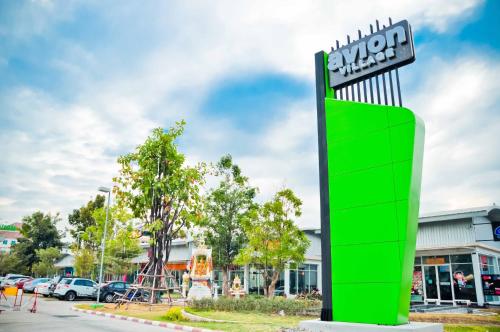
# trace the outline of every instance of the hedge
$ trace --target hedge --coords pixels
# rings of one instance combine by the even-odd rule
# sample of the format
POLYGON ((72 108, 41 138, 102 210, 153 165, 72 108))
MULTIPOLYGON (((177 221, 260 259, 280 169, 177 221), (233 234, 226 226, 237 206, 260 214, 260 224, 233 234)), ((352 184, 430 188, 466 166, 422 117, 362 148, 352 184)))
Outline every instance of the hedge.
POLYGON ((305 300, 287 299, 280 297, 268 298, 247 296, 247 297, 236 299, 228 297, 221 297, 216 300, 208 298, 197 300, 193 300, 191 303, 191 308, 195 310, 235 311, 246 312, 275 313, 279 313, 282 311, 287 315, 318 315, 321 307, 321 301, 315 300, 305 300))

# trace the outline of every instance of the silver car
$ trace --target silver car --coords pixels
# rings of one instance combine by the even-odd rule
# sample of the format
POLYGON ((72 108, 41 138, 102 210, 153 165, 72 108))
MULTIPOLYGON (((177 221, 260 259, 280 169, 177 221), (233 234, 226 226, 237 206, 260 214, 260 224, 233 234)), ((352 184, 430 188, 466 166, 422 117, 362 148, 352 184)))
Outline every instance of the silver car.
POLYGON ((34 292, 34 290, 39 284, 48 282, 51 279, 47 278, 37 278, 30 281, 25 282, 23 286, 23 290, 28 293, 30 292, 34 292))
POLYGON ((49 291, 50 281, 49 281, 45 283, 41 283, 37 285, 36 290, 37 293, 43 295, 44 297, 48 297, 50 295, 49 291))
POLYGON ((74 301, 77 297, 96 298, 97 284, 93 281, 89 279, 79 278, 63 278, 57 285, 54 291, 53 296, 60 299, 64 299, 70 301, 74 301))

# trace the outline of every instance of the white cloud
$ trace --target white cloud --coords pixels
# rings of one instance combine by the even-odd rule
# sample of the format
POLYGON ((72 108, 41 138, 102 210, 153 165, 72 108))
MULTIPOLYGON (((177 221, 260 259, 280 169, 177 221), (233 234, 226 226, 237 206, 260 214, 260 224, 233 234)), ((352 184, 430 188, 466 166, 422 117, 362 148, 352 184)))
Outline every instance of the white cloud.
MULTIPOLYGON (((87 49, 74 37, 56 41, 61 50, 60 56, 47 64, 70 77, 73 90, 69 101, 58 97, 58 91, 38 91, 26 80, 24 88, 14 88, 2 92, 3 106, 14 121, 13 127, 0 133, 0 153, 7 162, 1 165, 0 180, 8 190, 1 195, 16 202, 1 206, 0 218, 18 219, 35 209, 67 212, 82 204, 94 194, 97 186, 109 183, 117 168, 116 157, 141 143, 150 129, 183 118, 187 119, 188 158, 193 161, 203 160, 216 161, 222 154, 230 152, 266 198, 284 185, 293 188, 305 202, 301 225, 319 225, 319 203, 318 197, 315 100, 299 101, 279 111, 283 116, 255 133, 242 132, 228 120, 200 113, 199 109, 210 92, 228 77, 268 73, 282 73, 300 79, 313 80, 313 53, 331 46, 336 38, 368 26, 374 19, 392 16, 394 21, 407 17, 416 30, 426 27, 438 32, 445 32, 457 21, 466 18, 482 1, 462 0, 450 2, 445 6, 439 1, 376 1, 340 2, 222 1, 163 3, 127 7, 124 3, 107 10, 101 2, 94 3, 94 8, 114 26, 121 40, 143 23, 152 25, 144 31, 151 39, 147 49, 137 53, 139 40, 130 40, 127 49, 113 49, 114 45, 105 45, 105 57, 96 49, 87 49), (119 59, 129 53, 138 54, 129 66, 119 66, 119 59), (238 146, 253 146, 241 151, 238 146), (133 21, 142 16, 141 22, 133 21)), ((0 36, 23 39, 50 33, 60 21, 73 19, 79 5, 73 4, 62 11, 56 3, 47 2, 41 11, 38 6, 16 10, 9 23, 12 29, 0 25, 0 36)), ((454 102, 455 95, 444 94, 431 102, 438 111, 429 113, 429 133, 435 124, 444 124, 456 114, 439 105, 462 105, 454 102), (432 118, 438 113, 445 117, 432 118)), ((437 131, 428 138, 426 163, 432 153, 457 133, 437 131)), ((440 84, 446 85, 446 79, 462 62, 456 62, 454 68, 447 63, 439 64, 435 77, 443 77, 440 84)), ((426 104, 424 96, 437 87, 428 82, 412 101, 416 109, 426 104)), ((423 190, 434 200, 439 187, 434 187, 434 180, 429 180, 423 190)), ((468 151, 473 157, 478 155, 472 144, 456 151, 457 156, 468 151)), ((488 195, 486 190, 478 189, 470 194, 478 201, 488 195)), ((428 170, 444 166, 439 164, 426 166, 426 176, 433 179, 428 170)), ((485 78, 470 76, 480 86, 485 78)), ((468 130, 464 116, 460 123, 462 130, 468 130)), ((476 142, 485 144, 477 134, 476 142)), ((476 95, 480 90, 470 88, 476 95)))
POLYGON ((426 124, 426 139, 424 159, 424 170, 422 196, 422 209, 426 211, 471 207, 491 204, 500 198, 500 158, 497 152, 500 148, 500 141, 497 137, 500 130, 500 62, 477 55, 468 57, 459 57, 450 62, 437 58, 427 65, 428 68, 435 68, 421 87, 409 100, 410 107, 422 117, 426 124))

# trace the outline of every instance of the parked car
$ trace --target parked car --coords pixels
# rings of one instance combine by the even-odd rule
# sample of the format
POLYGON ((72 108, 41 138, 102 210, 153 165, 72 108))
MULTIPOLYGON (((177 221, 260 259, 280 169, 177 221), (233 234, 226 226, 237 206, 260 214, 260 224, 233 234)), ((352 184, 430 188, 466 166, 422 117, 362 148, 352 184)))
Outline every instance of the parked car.
POLYGON ((39 284, 48 282, 51 279, 47 278, 35 278, 35 279, 28 281, 24 282, 23 289, 26 293, 34 292, 35 286, 36 288, 39 284))
POLYGON ((48 296, 53 296, 53 294, 55 290, 57 285, 61 280, 67 278, 65 279, 75 278, 72 276, 62 276, 61 275, 54 277, 50 282, 50 284, 48 290, 48 296))
POLYGON ((36 286, 36 289, 37 293, 42 295, 45 297, 50 297, 49 288, 51 284, 50 279, 48 282, 40 283, 36 286))
POLYGON ((69 301, 73 301, 79 297, 92 298, 96 298, 97 284, 93 281, 89 279, 79 278, 64 278, 57 284, 53 294, 53 296, 60 299, 64 299, 69 301))
POLYGON ((30 278, 27 276, 15 274, 9 274, 0 282, 0 286, 11 286, 15 284, 18 279, 25 278, 30 278))
POLYGON ((30 281, 34 279, 31 277, 27 277, 25 278, 20 278, 16 280, 15 285, 18 289, 23 289, 24 283, 30 281))
POLYGON ((130 286, 131 285, 122 281, 112 281, 102 285, 100 289, 100 301, 109 303, 114 301, 116 297, 116 293, 120 294, 124 294, 126 291, 130 286))

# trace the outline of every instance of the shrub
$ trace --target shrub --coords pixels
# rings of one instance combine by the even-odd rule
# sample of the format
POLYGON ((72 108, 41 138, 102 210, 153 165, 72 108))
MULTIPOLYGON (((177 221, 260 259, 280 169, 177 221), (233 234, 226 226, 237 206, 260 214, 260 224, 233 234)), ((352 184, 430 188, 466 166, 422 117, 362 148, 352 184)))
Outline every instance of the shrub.
POLYGON ((193 300, 191 307, 195 310, 237 311, 255 312, 266 313, 279 313, 282 309, 285 314, 290 315, 318 314, 321 307, 321 302, 316 300, 302 300, 286 299, 281 297, 269 298, 263 298, 247 297, 239 299, 236 299, 228 297, 221 297, 216 300, 208 298, 197 300, 193 300))
POLYGON ((186 321, 187 319, 183 316, 181 308, 177 307, 171 307, 163 317, 165 320, 172 321, 186 321))

